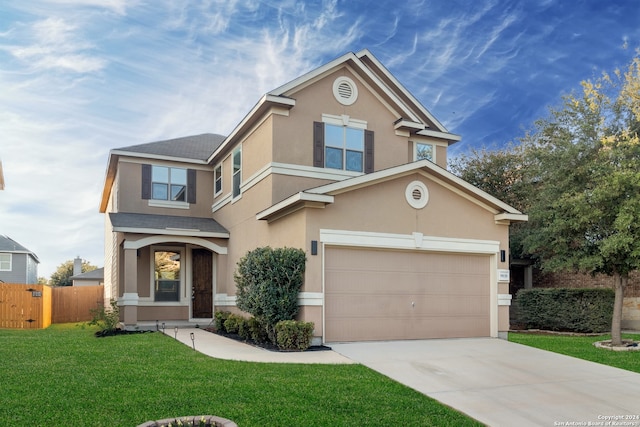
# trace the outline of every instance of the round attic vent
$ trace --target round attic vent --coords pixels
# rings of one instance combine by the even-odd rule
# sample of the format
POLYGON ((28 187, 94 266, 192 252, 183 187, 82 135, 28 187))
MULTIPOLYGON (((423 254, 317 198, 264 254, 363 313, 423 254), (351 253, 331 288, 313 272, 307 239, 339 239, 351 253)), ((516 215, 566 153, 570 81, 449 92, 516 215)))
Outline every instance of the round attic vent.
POLYGON ((342 76, 337 78, 334 82, 333 87, 333 94, 337 101, 344 105, 352 105, 357 99, 358 94, 357 87, 353 81, 347 77, 342 76))
POLYGON ((425 184, 419 181, 412 181, 406 188, 405 193, 405 197, 407 201, 410 205, 416 209, 420 209, 424 208, 427 204, 429 200, 429 195, 428 190, 425 184))

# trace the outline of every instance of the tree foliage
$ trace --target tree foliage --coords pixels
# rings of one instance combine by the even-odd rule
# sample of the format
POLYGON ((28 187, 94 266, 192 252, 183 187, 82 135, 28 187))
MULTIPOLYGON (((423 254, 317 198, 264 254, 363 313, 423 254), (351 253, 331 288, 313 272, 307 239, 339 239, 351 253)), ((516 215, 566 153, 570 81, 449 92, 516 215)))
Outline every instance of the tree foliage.
POLYGON ((267 328, 271 340, 275 343, 275 325, 280 321, 294 319, 299 310, 298 301, 298 293, 303 283, 305 270, 306 256, 303 250, 291 248, 278 248, 262 247, 249 252, 239 260, 234 277, 237 286, 236 303, 238 308, 252 315, 267 328))
POLYGON ((620 342, 620 325, 624 287, 630 272, 640 268, 640 224, 637 220, 640 213, 640 141, 638 135, 640 128, 640 57, 636 56, 625 72, 617 70, 611 74, 604 73, 596 79, 582 82, 582 92, 564 96, 559 107, 551 109, 548 117, 538 120, 532 130, 520 139, 520 146, 495 154, 474 155, 460 162, 463 177, 487 191, 525 210, 531 220, 519 235, 522 253, 537 256, 542 268, 549 271, 577 271, 595 274, 602 273, 612 276, 616 293, 612 323, 612 339, 615 344, 620 342), (467 176, 481 175, 473 180, 467 176))
MULTIPOLYGON (((71 286, 73 281, 69 278, 73 277, 74 261, 73 260, 68 260, 59 265, 54 273, 51 275, 49 283, 50 286, 71 286)), ((97 269, 97 267, 93 265, 88 262, 83 260, 81 269, 82 273, 85 273, 97 269)))

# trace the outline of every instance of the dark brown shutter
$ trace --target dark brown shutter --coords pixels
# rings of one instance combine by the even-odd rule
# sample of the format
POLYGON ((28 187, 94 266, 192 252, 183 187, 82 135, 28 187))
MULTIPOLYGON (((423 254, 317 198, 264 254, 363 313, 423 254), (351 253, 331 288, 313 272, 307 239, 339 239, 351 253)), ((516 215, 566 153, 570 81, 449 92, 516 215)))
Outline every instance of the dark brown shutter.
POLYGON ((187 202, 192 204, 196 202, 196 170, 192 169, 187 169, 187 202))
POLYGON ((365 130, 364 140, 365 142, 365 161, 364 159, 365 167, 365 173, 370 173, 374 172, 374 132, 369 130, 365 130))
POLYGON ((324 167, 324 123, 320 122, 314 122, 313 135, 313 167, 324 167))
POLYGON ((152 181, 151 183, 152 175, 152 168, 150 164, 142 164, 142 190, 141 195, 142 193, 142 199, 151 199, 151 193, 152 181))

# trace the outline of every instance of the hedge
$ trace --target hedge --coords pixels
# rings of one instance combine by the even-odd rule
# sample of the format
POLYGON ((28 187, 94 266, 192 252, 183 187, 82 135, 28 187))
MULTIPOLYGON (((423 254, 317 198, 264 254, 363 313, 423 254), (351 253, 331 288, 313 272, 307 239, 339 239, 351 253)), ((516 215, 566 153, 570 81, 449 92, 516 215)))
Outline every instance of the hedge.
POLYGON ((523 289, 518 292, 515 301, 515 306, 517 313, 517 322, 527 329, 539 329, 556 331, 588 333, 593 332, 606 332, 610 330, 613 311, 614 293, 613 289, 586 289, 564 288, 540 288, 538 289, 523 289))

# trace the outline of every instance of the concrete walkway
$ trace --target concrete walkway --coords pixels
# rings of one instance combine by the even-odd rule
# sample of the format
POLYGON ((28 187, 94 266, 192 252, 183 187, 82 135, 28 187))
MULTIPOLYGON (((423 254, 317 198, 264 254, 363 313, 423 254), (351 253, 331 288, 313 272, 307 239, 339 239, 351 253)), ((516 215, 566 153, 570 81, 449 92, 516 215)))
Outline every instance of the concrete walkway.
MULTIPOLYGON (((253 346, 197 328, 178 328, 177 340, 192 348, 195 346, 195 350, 215 358, 230 360, 257 362, 284 363, 321 364, 351 364, 356 363, 346 357, 330 350, 298 352, 276 352, 253 346), (194 341, 190 339, 193 332, 194 341)), ((166 335, 175 338, 175 332, 173 328, 164 330, 166 335)))
POLYGON ((640 374, 590 362, 498 339, 480 338, 333 344, 328 344, 335 351, 462 412, 490 426, 525 426, 614 425, 640 426, 640 374))

